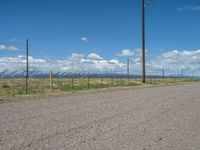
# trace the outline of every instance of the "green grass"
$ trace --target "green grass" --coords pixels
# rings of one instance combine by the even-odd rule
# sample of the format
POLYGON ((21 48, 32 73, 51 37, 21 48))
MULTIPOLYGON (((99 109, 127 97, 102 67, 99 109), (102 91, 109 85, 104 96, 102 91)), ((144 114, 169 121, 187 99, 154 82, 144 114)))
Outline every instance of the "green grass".
MULTIPOLYGON (((54 77, 53 82, 52 86, 54 90, 50 91, 50 82, 48 78, 40 78, 38 79, 34 78, 30 78, 28 82, 28 94, 39 94, 53 92, 68 92, 86 90, 91 90, 104 88, 117 87, 129 87, 148 86, 169 85, 178 84, 188 82, 195 82, 200 80, 187 78, 180 79, 182 78, 169 78, 161 79, 155 78, 147 79, 146 83, 145 85, 141 83, 140 79, 131 79, 129 80, 125 78, 101 78, 89 78, 77 78, 73 78, 73 86, 72 83, 72 79, 70 78, 55 78, 54 77)), ((22 95, 26 95, 25 83, 25 79, 0 79, 0 96, 9 96, 22 95)))

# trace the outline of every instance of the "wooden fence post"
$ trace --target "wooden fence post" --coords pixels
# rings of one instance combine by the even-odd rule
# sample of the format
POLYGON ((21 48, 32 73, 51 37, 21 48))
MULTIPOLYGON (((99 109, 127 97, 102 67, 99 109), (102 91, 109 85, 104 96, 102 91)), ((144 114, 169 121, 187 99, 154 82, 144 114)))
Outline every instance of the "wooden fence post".
POLYGON ((53 86, 52 75, 52 69, 50 72, 50 92, 54 91, 53 90, 53 86))
POLYGON ((111 86, 113 86, 113 76, 111 79, 111 86))
POLYGON ((72 76, 71 80, 72 79, 71 81, 72 85, 72 91, 74 88, 74 78, 72 76))
POLYGON ((101 78, 101 88, 102 86, 102 81, 103 83, 102 79, 102 75, 101 78))
POLYGON ((88 77, 88 90, 90 87, 90 77, 88 77))

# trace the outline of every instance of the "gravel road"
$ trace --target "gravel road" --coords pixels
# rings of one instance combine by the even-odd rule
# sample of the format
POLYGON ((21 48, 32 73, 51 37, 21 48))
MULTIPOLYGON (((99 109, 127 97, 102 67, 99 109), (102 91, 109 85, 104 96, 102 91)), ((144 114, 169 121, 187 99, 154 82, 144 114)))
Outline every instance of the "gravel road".
POLYGON ((0 103, 0 150, 72 150, 76 149, 85 150, 89 149, 98 150, 161 150, 200 150, 200 83, 192 83, 192 84, 136 89, 116 90, 104 92, 95 92, 78 94, 50 96, 28 97, 22 100, 3 102, 0 103))

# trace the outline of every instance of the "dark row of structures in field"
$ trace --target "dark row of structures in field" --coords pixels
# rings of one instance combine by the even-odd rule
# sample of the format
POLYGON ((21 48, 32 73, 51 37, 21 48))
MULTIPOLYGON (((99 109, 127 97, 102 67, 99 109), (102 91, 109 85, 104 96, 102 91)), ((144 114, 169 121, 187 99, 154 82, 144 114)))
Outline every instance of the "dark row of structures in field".
MULTIPOLYGON (((117 78, 136 78, 141 78, 141 75, 131 75, 127 76, 127 74, 111 73, 100 73, 102 74, 96 73, 80 73, 60 72, 53 72, 52 75, 55 78, 65 78, 78 77, 82 77, 101 78, 99 77, 108 78, 112 78, 110 77, 117 78)), ((25 78, 26 76, 26 72, 17 72, 19 71, 8 72, 8 70, 7 70, 0 72, 0 78, 25 78)), ((147 78, 165 78, 163 77, 172 78, 191 78, 195 78, 193 77, 195 76, 177 75, 164 75, 166 76, 160 75, 147 75, 147 78)), ((29 73, 29 77, 34 78, 45 78, 49 77, 50 74, 48 73, 39 73, 41 72, 30 71, 29 73)), ((198 78, 198 77, 194 77, 196 78, 198 78)))

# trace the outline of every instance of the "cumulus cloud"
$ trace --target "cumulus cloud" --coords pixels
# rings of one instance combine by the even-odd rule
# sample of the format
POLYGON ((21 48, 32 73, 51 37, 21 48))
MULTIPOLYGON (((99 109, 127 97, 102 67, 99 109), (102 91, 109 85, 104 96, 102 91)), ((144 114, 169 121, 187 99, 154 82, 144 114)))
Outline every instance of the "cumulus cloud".
POLYGON ((0 46, 0 50, 13 51, 17 51, 19 49, 16 47, 11 45, 7 45, 1 44, 0 46))
POLYGON ((88 55, 88 58, 92 60, 102 60, 102 56, 101 58, 98 54, 94 53, 92 53, 88 55))
POLYGON ((163 67, 164 66, 167 71, 168 69, 168 72, 172 73, 176 72, 180 72, 181 69, 183 69, 189 74, 194 71, 200 71, 200 50, 198 50, 190 51, 186 50, 182 51, 174 50, 172 51, 171 51, 164 53, 160 56, 156 57, 155 59, 151 61, 149 65, 152 70, 158 69, 162 69, 163 67))
MULTIPOLYGON (((120 73, 126 73, 127 66, 126 61, 121 61, 118 59, 112 59, 108 60, 104 59, 100 56, 94 53, 89 54, 87 57, 82 54, 73 53, 72 55, 64 59, 51 59, 46 57, 44 58, 35 58, 31 56, 29 58, 30 67, 30 71, 49 73, 49 70, 53 70, 53 72, 57 72, 80 73, 120 73)), ((185 74, 191 75, 193 71, 200 73, 200 50, 189 51, 187 50, 183 51, 173 50, 172 51, 166 52, 159 56, 153 59, 149 60, 147 58, 146 67, 147 71, 147 75, 153 75, 151 74, 161 75, 163 67, 164 65, 166 72, 167 75, 174 74, 179 74, 183 68, 185 74)), ((25 71, 26 61, 26 56, 18 56, 16 57, 0 57, 0 73, 6 70, 10 72, 16 71, 19 72, 25 71)), ((141 61, 134 61, 136 62, 131 61, 130 64, 130 73, 141 74, 141 61)), ((136 60, 133 57, 132 60, 136 60)))
MULTIPOLYGON (((40 72, 47 73, 50 71, 48 70, 53 70, 55 72, 70 72, 75 73, 80 72, 84 73, 88 72, 93 73, 101 73, 116 72, 120 73, 124 72, 125 66, 126 65, 121 62, 113 59, 109 60, 101 59, 103 58, 98 55, 93 53, 89 55, 89 59, 83 55, 74 53, 69 57, 65 59, 56 59, 56 60, 48 58, 35 58, 31 56, 29 56, 30 71, 40 72), (99 61, 95 60, 99 59, 99 61)), ((25 71, 26 61, 26 57, 24 56, 18 56, 16 57, 0 57, 0 72, 2 72, 6 70, 8 70, 11 72, 16 70, 19 72, 25 71)))
POLYGON ((89 42, 89 39, 86 37, 81 37, 81 41, 85 42, 89 42))

